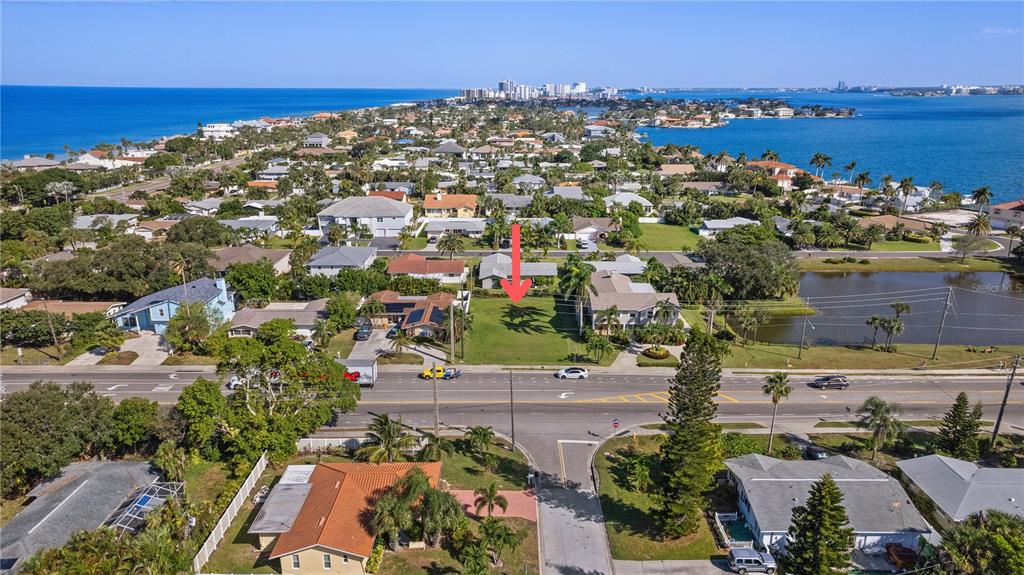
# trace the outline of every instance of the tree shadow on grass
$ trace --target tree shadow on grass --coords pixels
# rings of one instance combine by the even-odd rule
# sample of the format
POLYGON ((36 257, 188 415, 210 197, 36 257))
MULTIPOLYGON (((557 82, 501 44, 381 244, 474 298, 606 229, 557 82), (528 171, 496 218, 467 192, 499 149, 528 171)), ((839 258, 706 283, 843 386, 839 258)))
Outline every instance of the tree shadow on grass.
POLYGON ((507 305, 503 311, 501 322, 503 326, 509 330, 517 333, 532 334, 540 334, 548 331, 544 326, 543 320, 545 319, 546 313, 536 306, 531 306, 507 305))

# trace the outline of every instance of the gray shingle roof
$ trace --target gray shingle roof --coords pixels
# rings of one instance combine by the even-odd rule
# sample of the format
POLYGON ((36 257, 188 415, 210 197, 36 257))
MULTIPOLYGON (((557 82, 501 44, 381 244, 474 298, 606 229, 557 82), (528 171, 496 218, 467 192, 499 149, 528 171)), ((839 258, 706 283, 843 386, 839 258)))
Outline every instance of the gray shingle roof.
POLYGON ((715 219, 705 220, 702 224, 702 228, 713 230, 725 230, 742 225, 747 225, 758 224, 760 222, 741 217, 733 217, 726 219, 715 219))
POLYGON ((105 223, 114 226, 120 221, 125 221, 131 223, 137 222, 139 214, 96 214, 94 215, 85 215, 75 217, 72 227, 75 229, 93 229, 94 224, 97 228, 105 223))
POLYGON ((337 267, 346 268, 363 267, 367 260, 376 258, 377 248, 373 247, 345 246, 326 246, 317 252, 308 262, 309 267, 337 267))
MULTIPOLYGON (((511 276, 512 261, 509 256, 501 253, 494 253, 481 259, 478 275, 479 279, 492 278, 507 278, 511 276)), ((556 263, 534 262, 522 262, 521 267, 521 277, 557 277, 557 267, 556 263)))
POLYGON ((585 200, 587 199, 581 187, 577 186, 555 186, 550 190, 543 195, 550 197, 557 196, 568 199, 585 200))
POLYGON ((278 228, 278 223, 276 219, 266 218, 254 218, 252 219, 232 219, 218 220, 218 223, 234 230, 245 229, 252 229, 262 231, 270 231, 278 228))
POLYGON ((199 302, 208 303, 220 295, 221 291, 218 287, 215 280, 211 278, 202 278, 184 285, 177 285, 154 293, 139 299, 124 307, 117 315, 119 316, 143 310, 159 303, 168 301, 180 303, 189 302, 199 302))
POLYGON ((320 216, 354 218, 377 217, 403 217, 412 212, 413 207, 408 204, 387 198, 375 196, 350 196, 328 206, 316 214, 320 216))
POLYGON ((429 221, 424 229, 428 232, 439 232, 454 231, 460 233, 482 233, 486 226, 486 220, 479 218, 464 218, 460 219, 453 219, 429 221))
POLYGON ((464 154, 467 150, 454 141, 449 140, 442 143, 432 151, 435 153, 440 154, 464 154))
POLYGON ((506 208, 517 209, 525 208, 531 205, 533 201, 533 196, 529 195, 507 194, 488 194, 489 197, 493 197, 499 199, 506 208))
POLYGON ((531 174, 524 174, 513 179, 511 183, 518 185, 522 184, 533 185, 542 185, 546 183, 544 178, 531 174))
POLYGON ((785 532, 791 524, 793 507, 805 504, 812 484, 817 481, 826 473, 831 474, 843 494, 843 502, 852 528, 857 532, 885 533, 910 532, 929 533, 930 529, 897 480, 864 462, 839 455, 816 461, 782 460, 757 454, 751 454, 726 460, 725 465, 742 485, 761 532, 785 532))
POLYGON ((939 455, 931 455, 898 462, 896 466, 948 516, 959 523, 973 513, 983 510, 993 509, 1024 517, 1024 469, 982 468, 973 463, 939 455))

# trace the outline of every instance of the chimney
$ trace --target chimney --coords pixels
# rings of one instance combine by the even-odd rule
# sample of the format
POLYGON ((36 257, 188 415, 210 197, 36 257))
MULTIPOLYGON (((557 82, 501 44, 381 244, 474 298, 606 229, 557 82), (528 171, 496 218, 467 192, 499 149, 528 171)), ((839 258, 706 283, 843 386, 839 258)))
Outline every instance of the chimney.
POLYGON ((437 191, 436 194, 436 200, 439 201, 441 200, 444 194, 440 191, 437 191))

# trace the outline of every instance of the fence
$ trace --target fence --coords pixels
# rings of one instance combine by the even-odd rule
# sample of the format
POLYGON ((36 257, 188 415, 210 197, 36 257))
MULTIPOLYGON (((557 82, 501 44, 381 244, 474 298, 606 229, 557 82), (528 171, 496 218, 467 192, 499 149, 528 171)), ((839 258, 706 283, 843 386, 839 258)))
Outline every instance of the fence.
POLYGON ((300 453, 313 453, 336 447, 340 448, 353 449, 360 447, 366 438, 336 437, 306 437, 298 440, 297 444, 297 448, 300 453))
POLYGON ((265 451, 258 460, 227 508, 218 521, 213 530, 193 559, 193 571, 198 573, 208 560, 223 537, 228 528, 256 484, 268 464, 265 451))

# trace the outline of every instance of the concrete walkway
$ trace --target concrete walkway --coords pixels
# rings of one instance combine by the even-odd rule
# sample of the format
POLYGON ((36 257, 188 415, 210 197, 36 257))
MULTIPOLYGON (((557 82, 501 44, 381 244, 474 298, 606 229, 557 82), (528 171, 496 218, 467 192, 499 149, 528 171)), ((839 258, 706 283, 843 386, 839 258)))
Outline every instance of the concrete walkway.
POLYGON ((717 575, 723 573, 732 573, 727 564, 724 560, 713 561, 701 560, 676 560, 654 561, 633 561, 613 560, 615 575, 717 575))
POLYGON ((162 336, 151 334, 146 334, 138 337, 125 340, 121 347, 121 351, 132 351, 138 354, 137 359, 130 365, 139 365, 152 366, 161 365, 168 356, 167 345, 162 336))
POLYGON ((70 366, 90 366, 95 365, 104 357, 103 354, 93 353, 92 351, 88 351, 67 362, 65 365, 70 366))

